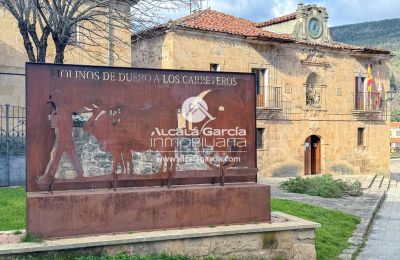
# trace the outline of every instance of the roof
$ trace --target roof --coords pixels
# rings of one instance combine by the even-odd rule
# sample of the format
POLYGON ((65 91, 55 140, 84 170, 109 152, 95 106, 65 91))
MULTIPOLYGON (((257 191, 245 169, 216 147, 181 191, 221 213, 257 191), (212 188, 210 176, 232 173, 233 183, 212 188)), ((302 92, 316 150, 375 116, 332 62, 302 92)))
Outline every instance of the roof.
POLYGON ((400 127, 400 122, 390 122, 390 127, 392 128, 396 127, 400 127))
POLYGON ((281 23, 286 22, 293 20, 294 20, 298 17, 297 16, 296 12, 282 16, 278 17, 262 22, 257 22, 253 24, 257 27, 263 27, 272 25, 281 23))
POLYGON ((390 54, 390 51, 374 48, 357 46, 336 42, 332 42, 328 44, 302 41, 296 39, 290 34, 281 34, 273 32, 260 28, 264 26, 290 20, 296 18, 295 13, 280 17, 260 23, 256 23, 243 18, 241 18, 216 11, 212 9, 207 9, 205 10, 195 12, 189 15, 167 23, 133 35, 134 40, 141 37, 154 37, 154 32, 177 28, 184 28, 205 31, 225 33, 242 37, 266 41, 279 42, 295 43, 315 46, 319 46, 334 49, 344 49, 362 53, 383 54, 390 54))
POLYGON ((250 37, 260 37, 280 39, 284 40, 292 38, 289 34, 279 34, 264 30, 255 26, 254 23, 248 20, 230 15, 210 9, 207 9, 181 18, 172 22, 176 25, 184 27, 203 30, 220 32, 250 37))

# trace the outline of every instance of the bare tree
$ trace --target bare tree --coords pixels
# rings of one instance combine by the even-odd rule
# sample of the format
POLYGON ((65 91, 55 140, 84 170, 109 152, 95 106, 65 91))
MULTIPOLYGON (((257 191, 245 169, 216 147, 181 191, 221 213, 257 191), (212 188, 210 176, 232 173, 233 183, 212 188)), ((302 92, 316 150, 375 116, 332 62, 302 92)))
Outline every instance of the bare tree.
POLYGON ((188 0, 0 0, 0 4, 14 16, 18 23, 18 27, 30 62, 46 62, 48 51, 48 41, 50 37, 53 41, 55 50, 54 63, 63 63, 66 49, 70 48, 72 50, 79 49, 84 51, 93 58, 98 59, 108 55, 111 59, 111 52, 119 59, 123 59, 113 48, 118 45, 130 45, 130 37, 122 37, 130 32, 142 30, 163 22, 166 10, 176 9, 187 6, 188 0))

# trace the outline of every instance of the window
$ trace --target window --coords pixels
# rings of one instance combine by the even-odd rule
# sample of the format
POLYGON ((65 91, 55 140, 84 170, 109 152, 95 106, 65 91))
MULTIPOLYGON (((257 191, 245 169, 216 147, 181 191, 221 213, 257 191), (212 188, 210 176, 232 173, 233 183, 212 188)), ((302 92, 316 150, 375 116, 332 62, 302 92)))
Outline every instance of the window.
POLYGON ((358 128, 358 146, 364 146, 364 136, 365 128, 358 128))
POLYGON ((253 68, 252 71, 252 73, 254 73, 256 77, 256 94, 259 95, 263 95, 264 93, 264 89, 266 86, 266 69, 261 69, 253 68))
POLYGON ((258 128, 255 130, 257 131, 256 134, 257 141, 256 139, 257 149, 263 149, 263 138, 264 130, 266 129, 262 128, 258 128))
POLYGON ((80 28, 78 24, 76 24, 78 23, 74 24, 72 29, 71 30, 71 35, 69 39, 68 38, 68 43, 71 45, 78 45, 80 41, 80 28))
POLYGON ((396 135, 396 137, 400 137, 400 131, 397 130, 396 133, 395 137, 396 135))
POLYGON ((364 96, 365 98, 364 91, 365 93, 364 87, 365 77, 361 77, 361 81, 359 78, 359 76, 358 76, 356 77, 355 78, 355 110, 363 110, 364 106, 364 96))
POLYGON ((210 71, 215 72, 221 71, 220 70, 220 65, 218 64, 212 64, 214 63, 210 64, 210 71))

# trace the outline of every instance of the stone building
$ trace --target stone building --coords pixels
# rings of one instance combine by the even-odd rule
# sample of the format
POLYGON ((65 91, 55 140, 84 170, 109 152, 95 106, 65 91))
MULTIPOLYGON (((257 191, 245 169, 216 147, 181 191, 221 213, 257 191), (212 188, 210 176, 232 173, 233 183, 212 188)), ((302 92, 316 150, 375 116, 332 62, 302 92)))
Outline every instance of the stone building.
MULTIPOLYGON (((21 36, 18 29, 18 24, 15 18, 6 10, 0 6, 0 105, 9 104, 15 106, 25 106, 25 64, 28 60, 21 36)), ((114 22, 110 21, 109 26, 103 29, 109 33, 109 39, 104 38, 98 41, 100 46, 91 47, 85 44, 85 36, 77 32, 72 39, 75 42, 67 48, 65 55, 65 63, 72 64, 109 65, 122 66, 129 66, 131 61, 130 41, 131 35, 130 30, 113 29, 112 23, 114 22), (118 42, 113 42, 113 37, 117 37, 122 40, 118 42)), ((47 62, 53 62, 55 53, 55 49, 50 35, 49 40, 47 62)), ((130 11, 130 7, 125 4, 118 3, 118 1, 114 1, 115 7, 121 10, 121 14, 129 15, 130 11)), ((103 19, 109 19, 107 16, 103 19)))
POLYGON ((209 9, 201 11, 132 36, 132 66, 150 68, 223 71, 236 72, 254 72, 257 77, 257 110, 258 166, 260 173, 267 176, 292 176, 324 173, 359 174, 378 173, 385 174, 389 173, 389 119, 387 115, 388 105, 384 97, 385 90, 389 90, 389 73, 388 60, 392 57, 390 52, 383 50, 349 45, 333 41, 328 28, 328 14, 325 8, 314 5, 299 4, 294 13, 263 22, 254 22, 209 9), (363 83, 368 76, 367 65, 371 66, 372 76, 376 79, 379 73, 383 89, 382 93, 375 93, 376 80, 370 94, 358 89, 360 79, 363 83))
POLYGON ((391 122, 390 125, 390 143, 391 151, 394 153, 398 153, 400 150, 400 122, 391 122))

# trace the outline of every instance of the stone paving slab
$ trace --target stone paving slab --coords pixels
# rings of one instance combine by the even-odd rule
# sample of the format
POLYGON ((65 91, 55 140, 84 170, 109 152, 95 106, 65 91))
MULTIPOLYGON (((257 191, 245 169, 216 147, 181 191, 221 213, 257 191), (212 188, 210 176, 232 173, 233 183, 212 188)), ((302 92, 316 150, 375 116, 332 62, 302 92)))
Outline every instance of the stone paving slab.
POLYGON ((400 183, 395 182, 391 182, 387 193, 387 197, 376 217, 369 234, 368 239, 361 253, 359 254, 358 259, 363 259, 386 260, 399 259, 400 253, 400 183))

